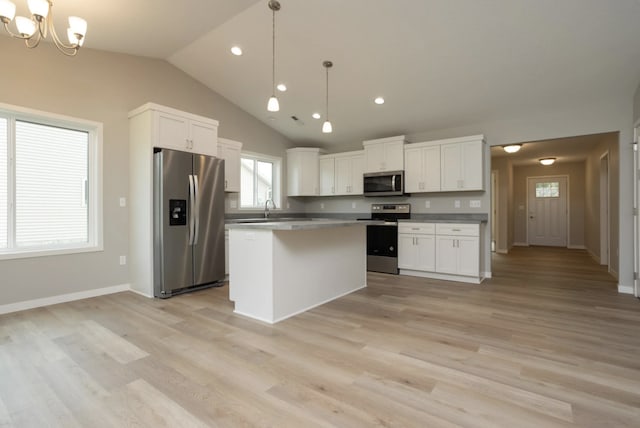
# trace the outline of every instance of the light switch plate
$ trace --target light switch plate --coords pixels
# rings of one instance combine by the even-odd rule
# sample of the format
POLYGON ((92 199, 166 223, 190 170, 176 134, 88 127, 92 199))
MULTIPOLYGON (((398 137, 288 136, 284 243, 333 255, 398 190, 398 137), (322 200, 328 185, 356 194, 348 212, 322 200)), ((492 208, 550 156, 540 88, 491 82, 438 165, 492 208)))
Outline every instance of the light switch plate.
POLYGON ((237 201, 233 200, 231 200, 230 203, 230 208, 232 209, 236 209, 237 207, 237 201))
POLYGON ((127 256, 124 255, 120 256, 120 260, 119 261, 120 265, 126 265, 126 257, 127 256))
POLYGON ((425 208, 430 208, 431 206, 430 200, 426 200, 425 203, 425 208))
POLYGON ((120 197, 119 199, 119 203, 120 207, 126 207, 126 198, 124 197, 120 197))
POLYGON ((320 209, 324 209, 325 207, 324 203, 320 203, 320 209))
POLYGON ((469 203, 470 208, 480 208, 481 206, 481 201, 479 200, 471 200, 469 203))
POLYGON ((288 209, 290 209, 290 204, 291 203, 287 202, 286 207, 288 209))
POLYGON ((356 209, 356 202, 352 202, 352 209, 356 209))
POLYGON ((460 208, 461 206, 461 201, 459 200, 455 200, 454 203, 454 207, 456 208, 460 208))

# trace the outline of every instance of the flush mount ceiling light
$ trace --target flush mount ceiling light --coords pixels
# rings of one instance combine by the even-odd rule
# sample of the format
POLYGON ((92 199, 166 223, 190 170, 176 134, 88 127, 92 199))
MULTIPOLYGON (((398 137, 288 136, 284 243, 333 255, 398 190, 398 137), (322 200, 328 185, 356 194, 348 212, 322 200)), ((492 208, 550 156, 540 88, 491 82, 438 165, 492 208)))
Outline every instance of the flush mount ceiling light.
POLYGON ((330 61, 323 61, 323 66, 325 67, 326 73, 326 119, 322 127, 322 133, 332 133, 332 125, 329 119, 329 77, 328 79, 329 70, 334 64, 330 61))
POLYGON ((555 163, 556 159, 557 158, 541 158, 543 159, 539 159, 539 163, 544 166, 549 166, 555 163))
POLYGON ((378 105, 380 105, 384 104, 385 101, 383 97, 378 97, 374 99, 374 103, 378 105))
POLYGON ((275 78, 275 13, 280 10, 281 6, 277 0, 269 0, 268 6, 272 11, 272 94, 268 101, 267 110, 271 112, 276 112, 280 109, 278 100, 275 94, 276 89, 275 78))
POLYGON ((316 113, 318 112, 314 113, 313 112, 312 117, 314 119, 320 119, 321 117, 320 113, 316 113))
POLYGON ((230 50, 233 55, 237 56, 241 56, 243 52, 241 48, 238 46, 232 46, 230 50))
POLYGON ((23 40, 28 48, 36 48, 50 33, 55 46, 64 54, 68 56, 75 56, 80 48, 83 44, 87 28, 87 23, 84 19, 73 16, 68 17, 69 27, 67 31, 68 44, 60 40, 55 30, 53 22, 52 9, 53 5, 51 0, 28 0, 28 6, 31 13, 31 18, 20 16, 15 17, 16 8, 15 4, 8 0, 0 0, 0 22, 2 22, 6 31, 11 37, 23 40), (14 20, 14 16, 17 33, 12 32, 9 27, 10 22, 14 20))
POLYGON ((278 91, 283 92, 285 92, 287 90, 287 86, 283 83, 281 83, 277 85, 277 87, 278 91))
POLYGON ((504 151, 511 154, 514 153, 518 152, 521 149, 522 145, 520 144, 510 144, 512 145, 503 146, 504 151))

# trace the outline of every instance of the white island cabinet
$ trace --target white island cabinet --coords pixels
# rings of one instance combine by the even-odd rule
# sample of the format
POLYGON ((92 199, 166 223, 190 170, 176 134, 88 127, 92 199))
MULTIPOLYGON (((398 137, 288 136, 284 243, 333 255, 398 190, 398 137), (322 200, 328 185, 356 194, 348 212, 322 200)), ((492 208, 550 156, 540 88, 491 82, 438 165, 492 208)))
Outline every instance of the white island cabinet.
POLYGON ((275 323, 360 289, 366 287, 366 222, 335 220, 314 220, 240 224, 229 224, 229 297, 235 304, 235 313, 269 323, 275 323))

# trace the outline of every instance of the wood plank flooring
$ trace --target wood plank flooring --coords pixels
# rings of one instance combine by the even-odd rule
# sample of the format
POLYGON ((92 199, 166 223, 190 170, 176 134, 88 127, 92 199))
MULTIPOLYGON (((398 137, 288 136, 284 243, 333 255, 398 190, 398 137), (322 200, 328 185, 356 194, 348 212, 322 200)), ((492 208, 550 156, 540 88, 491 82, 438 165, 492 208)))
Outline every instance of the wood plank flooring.
POLYGON ((583 251, 546 248, 515 248, 511 255, 494 255, 493 278, 480 286, 371 273, 367 288, 271 327, 233 314, 227 287, 210 289, 165 300, 150 300, 128 292, 0 316, 0 427, 316 427, 492 427, 640 427, 640 300, 617 293, 615 281, 583 251))

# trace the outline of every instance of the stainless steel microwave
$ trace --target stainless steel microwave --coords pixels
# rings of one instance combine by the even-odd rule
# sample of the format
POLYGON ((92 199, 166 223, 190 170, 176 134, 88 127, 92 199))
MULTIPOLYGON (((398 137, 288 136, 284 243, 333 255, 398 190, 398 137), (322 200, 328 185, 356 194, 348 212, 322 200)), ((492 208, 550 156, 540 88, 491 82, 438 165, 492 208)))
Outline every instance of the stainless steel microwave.
POLYGON ((363 174, 363 182, 364 196, 399 196, 404 194, 404 171, 384 171, 386 172, 368 173, 363 174))

